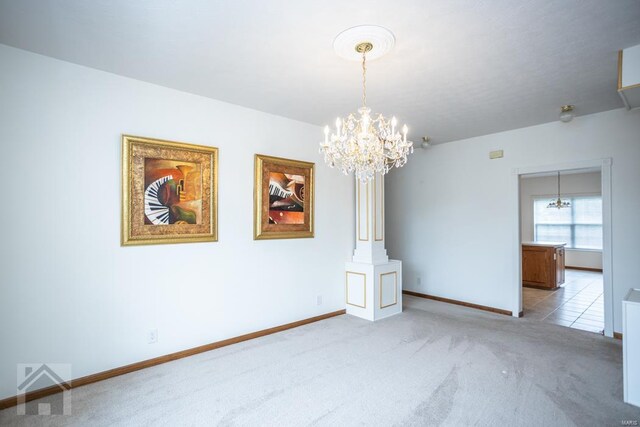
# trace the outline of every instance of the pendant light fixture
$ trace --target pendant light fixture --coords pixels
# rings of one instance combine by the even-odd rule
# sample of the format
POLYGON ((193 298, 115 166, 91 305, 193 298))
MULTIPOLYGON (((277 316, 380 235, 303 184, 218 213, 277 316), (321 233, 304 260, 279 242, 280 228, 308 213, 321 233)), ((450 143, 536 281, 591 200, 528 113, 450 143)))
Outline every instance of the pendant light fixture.
POLYGON ((575 106, 573 105, 563 105, 562 107, 561 105, 561 110, 559 116, 560 121, 565 123, 569 122, 575 117, 575 113, 574 112, 575 106))
POLYGON ((557 199, 553 200, 548 204, 547 208, 555 208, 559 209, 564 208, 569 208, 572 204, 568 201, 564 201, 561 199, 560 182, 560 171, 557 171, 557 189, 558 187, 557 199))
POLYGON ((355 114, 351 113, 345 118, 338 118, 335 123, 335 132, 330 133, 329 125, 324 128, 325 139, 320 144, 320 153, 324 154, 325 162, 331 167, 338 167, 344 174, 355 173, 356 178, 363 182, 372 179, 376 173, 386 174, 394 167, 402 167, 407 161, 408 154, 413 153, 413 143, 407 140, 408 127, 404 125, 399 132, 397 120, 394 116, 389 120, 382 115, 372 116, 371 109, 367 106, 366 87, 367 55, 378 57, 390 50, 396 40, 390 30, 376 26, 361 26, 349 29, 339 35, 334 42, 334 47, 339 55, 353 60, 353 52, 360 56, 362 65, 362 105, 355 114))

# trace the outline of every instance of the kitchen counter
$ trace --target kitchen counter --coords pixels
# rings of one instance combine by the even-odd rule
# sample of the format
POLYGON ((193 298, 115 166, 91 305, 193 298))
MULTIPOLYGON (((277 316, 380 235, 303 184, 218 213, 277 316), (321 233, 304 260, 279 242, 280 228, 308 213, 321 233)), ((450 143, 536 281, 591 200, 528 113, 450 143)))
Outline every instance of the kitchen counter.
POLYGON ((566 246, 566 243, 554 242, 524 242, 523 241, 522 246, 534 246, 549 247, 553 247, 557 248, 558 247, 562 247, 566 246))

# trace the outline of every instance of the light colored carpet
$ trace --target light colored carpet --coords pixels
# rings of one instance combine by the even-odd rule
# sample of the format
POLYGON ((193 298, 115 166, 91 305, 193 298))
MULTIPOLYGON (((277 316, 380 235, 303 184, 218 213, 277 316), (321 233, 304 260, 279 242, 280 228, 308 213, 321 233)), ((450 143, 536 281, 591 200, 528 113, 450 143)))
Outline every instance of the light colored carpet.
POLYGON ((640 409, 622 402, 622 375, 621 342, 595 334, 529 320, 509 317, 412 297, 405 297, 405 313, 374 323, 345 315, 269 336, 201 354, 73 390, 71 416, 16 416, 14 407, 0 413, 0 425, 68 425, 89 426, 134 425, 279 425, 340 425, 507 425, 538 426, 569 425, 621 425, 621 420, 640 420, 640 409))

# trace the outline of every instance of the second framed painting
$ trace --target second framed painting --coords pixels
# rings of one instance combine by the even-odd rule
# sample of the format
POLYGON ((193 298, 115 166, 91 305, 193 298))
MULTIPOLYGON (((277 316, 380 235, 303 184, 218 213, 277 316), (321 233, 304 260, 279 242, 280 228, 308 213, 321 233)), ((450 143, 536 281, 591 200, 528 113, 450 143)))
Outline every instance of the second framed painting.
POLYGON ((255 154, 254 214, 254 239, 258 240, 267 239, 314 238, 314 163, 255 154))

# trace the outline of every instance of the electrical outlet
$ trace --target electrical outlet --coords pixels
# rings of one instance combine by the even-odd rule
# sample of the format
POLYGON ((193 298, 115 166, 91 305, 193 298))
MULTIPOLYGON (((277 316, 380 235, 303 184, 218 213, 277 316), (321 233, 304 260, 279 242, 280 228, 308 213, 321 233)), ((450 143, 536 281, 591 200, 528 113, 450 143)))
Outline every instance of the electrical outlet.
POLYGON ((322 305, 323 301, 322 300, 322 295, 318 295, 317 298, 317 304, 318 306, 322 305))
POLYGON ((417 277, 417 284, 420 285, 421 285, 421 277, 417 277))
POLYGON ((157 343, 158 339, 158 330, 156 329, 152 329, 148 331, 148 344, 152 344, 157 343))

